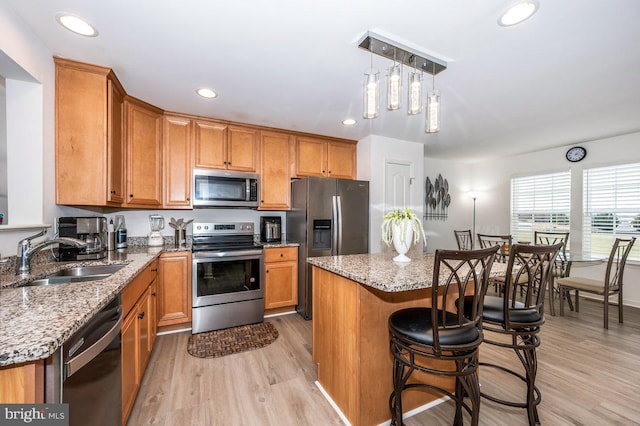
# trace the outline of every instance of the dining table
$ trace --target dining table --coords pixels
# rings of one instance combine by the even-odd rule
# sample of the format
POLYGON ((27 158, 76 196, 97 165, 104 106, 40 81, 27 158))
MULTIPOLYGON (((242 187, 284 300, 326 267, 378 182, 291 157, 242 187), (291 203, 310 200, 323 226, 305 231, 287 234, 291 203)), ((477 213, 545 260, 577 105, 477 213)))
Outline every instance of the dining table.
MULTIPOLYGON (((554 300, 555 295, 559 293, 559 289, 556 288, 555 283, 555 279, 569 277, 571 270, 573 264, 581 265, 597 264, 607 260, 606 256, 578 250, 561 250, 556 257, 553 276, 549 284, 549 309, 549 313, 553 316, 555 316, 554 300)), ((574 310, 571 298, 567 296, 568 304, 571 310, 574 310)))

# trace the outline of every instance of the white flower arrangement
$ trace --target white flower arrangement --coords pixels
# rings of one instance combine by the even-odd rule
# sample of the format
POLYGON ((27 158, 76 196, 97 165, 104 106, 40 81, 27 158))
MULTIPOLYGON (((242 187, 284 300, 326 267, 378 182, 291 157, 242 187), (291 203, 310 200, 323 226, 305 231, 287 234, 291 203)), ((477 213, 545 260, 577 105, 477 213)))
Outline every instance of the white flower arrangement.
POLYGON ((382 239, 389 247, 393 240, 393 233, 394 225, 398 225, 401 229, 401 234, 400 238, 403 243, 409 246, 412 242, 406 242, 405 239, 407 228, 410 226, 413 231, 413 243, 418 244, 420 241, 420 236, 426 243, 426 235, 421 220, 412 210, 407 207, 403 208, 397 208, 385 215, 382 225, 382 239))

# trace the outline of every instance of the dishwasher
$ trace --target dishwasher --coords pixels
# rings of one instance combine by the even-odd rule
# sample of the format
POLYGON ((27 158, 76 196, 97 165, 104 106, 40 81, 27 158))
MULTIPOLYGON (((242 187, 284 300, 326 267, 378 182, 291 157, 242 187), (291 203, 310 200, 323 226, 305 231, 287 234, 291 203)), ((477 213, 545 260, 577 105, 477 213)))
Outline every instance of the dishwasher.
POLYGON ((45 363, 45 403, 64 403, 69 405, 69 425, 115 426, 121 424, 121 341, 122 309, 118 295, 60 347, 45 363))

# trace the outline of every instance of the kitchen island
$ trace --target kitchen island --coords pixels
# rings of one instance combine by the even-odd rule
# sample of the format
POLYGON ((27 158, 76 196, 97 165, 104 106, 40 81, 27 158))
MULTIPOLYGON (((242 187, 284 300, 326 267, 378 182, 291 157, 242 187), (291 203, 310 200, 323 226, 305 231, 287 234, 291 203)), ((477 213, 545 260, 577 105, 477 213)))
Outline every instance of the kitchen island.
MULTIPOLYGON (((417 256, 408 264, 393 263, 392 254, 370 254, 309 258, 308 262, 313 265, 313 361, 318 365, 318 382, 352 425, 373 425, 382 423, 390 418, 388 402, 392 389, 392 375, 393 359, 389 349, 388 318, 391 313, 404 308, 420 306, 430 306, 433 282, 434 255, 425 253, 417 256)), ((441 397, 438 393, 421 390, 408 390, 403 395, 403 406, 406 411, 422 406, 441 397)), ((452 389, 453 379, 416 372, 413 379, 452 389)), ((505 264, 494 263, 491 274, 497 276, 505 273, 505 264)))

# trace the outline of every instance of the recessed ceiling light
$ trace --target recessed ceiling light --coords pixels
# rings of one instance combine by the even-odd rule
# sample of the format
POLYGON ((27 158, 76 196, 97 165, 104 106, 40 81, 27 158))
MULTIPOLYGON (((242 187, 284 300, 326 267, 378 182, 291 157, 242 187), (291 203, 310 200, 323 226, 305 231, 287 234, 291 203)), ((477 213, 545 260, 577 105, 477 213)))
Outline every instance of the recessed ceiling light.
POLYGON ((358 123, 357 122, 355 119, 351 118, 348 118, 342 121, 342 123, 343 125, 348 126, 353 126, 358 123))
POLYGON ((510 26, 515 25, 527 19, 533 15, 536 11, 538 7, 537 1, 529 0, 527 1, 521 1, 515 4, 505 11, 502 15, 498 20, 498 23, 502 26, 510 26))
POLYGON ((215 98, 219 95, 216 92, 211 89, 207 88, 201 88, 197 90, 196 89, 196 93, 201 96, 205 98, 209 98, 210 99, 215 98))
POLYGON ((89 37, 94 37, 98 35, 98 31, 90 24, 81 18, 70 14, 63 13, 59 13, 56 17, 57 21, 63 26, 67 29, 77 34, 89 37))

